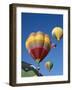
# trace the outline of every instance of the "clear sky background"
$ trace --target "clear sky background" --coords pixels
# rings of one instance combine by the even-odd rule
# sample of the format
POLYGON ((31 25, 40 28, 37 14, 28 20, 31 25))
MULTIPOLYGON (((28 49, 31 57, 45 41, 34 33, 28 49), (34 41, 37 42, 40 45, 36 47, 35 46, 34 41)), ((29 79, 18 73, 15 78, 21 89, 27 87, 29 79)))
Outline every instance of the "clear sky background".
POLYGON ((30 33, 34 32, 41 31, 48 34, 49 35, 52 42, 56 44, 56 48, 51 49, 51 50, 47 56, 46 56, 42 62, 40 62, 40 72, 44 75, 46 76, 51 75, 62 75, 63 73, 63 39, 62 39, 59 41, 58 41, 53 37, 52 36, 52 29, 57 26, 64 28, 63 27, 63 15, 53 14, 43 14, 27 13, 22 13, 21 16, 22 33, 22 41, 21 39, 22 43, 21 41, 22 45, 22 61, 24 61, 28 63, 32 64, 37 67, 37 65, 35 61, 30 55, 27 50, 25 44, 26 40, 30 34, 30 33), (45 62, 47 61, 49 60, 53 63, 53 67, 51 71, 49 72, 47 68, 45 66, 45 62))

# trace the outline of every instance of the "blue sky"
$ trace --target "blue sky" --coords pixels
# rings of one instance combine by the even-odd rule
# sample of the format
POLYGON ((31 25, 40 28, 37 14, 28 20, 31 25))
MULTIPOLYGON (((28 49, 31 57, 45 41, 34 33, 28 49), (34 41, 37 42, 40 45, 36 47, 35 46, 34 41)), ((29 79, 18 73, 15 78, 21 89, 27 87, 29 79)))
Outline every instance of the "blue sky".
POLYGON ((57 26, 64 28, 63 27, 63 15, 53 14, 44 14, 28 13, 22 13, 21 16, 22 34, 21 32, 22 36, 21 34, 22 38, 21 42, 22 44, 22 60, 34 65, 35 66, 37 66, 36 62, 34 60, 29 54, 25 46, 26 39, 27 39, 30 33, 34 32, 41 31, 48 34, 49 35, 52 42, 56 44, 56 48, 51 49, 51 51, 49 53, 40 64, 40 71, 43 75, 47 76, 50 75, 48 76, 55 75, 62 75, 63 73, 63 39, 62 39, 59 41, 58 41, 53 37, 52 36, 52 29, 57 26), (47 61, 49 60, 53 63, 53 67, 51 71, 49 72, 47 68, 45 66, 45 62, 47 61))

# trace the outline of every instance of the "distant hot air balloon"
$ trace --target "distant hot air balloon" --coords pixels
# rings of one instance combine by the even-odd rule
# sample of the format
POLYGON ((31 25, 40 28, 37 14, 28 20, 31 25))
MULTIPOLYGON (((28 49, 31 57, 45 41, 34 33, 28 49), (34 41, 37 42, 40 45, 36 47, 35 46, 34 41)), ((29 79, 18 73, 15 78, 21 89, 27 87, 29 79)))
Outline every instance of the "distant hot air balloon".
POLYGON ((49 71, 50 73, 50 71, 53 67, 53 63, 51 61, 47 61, 45 64, 45 66, 49 71))
POLYGON ((52 47, 51 43, 49 36, 47 34, 43 34, 45 33, 38 31, 40 32, 32 33, 30 34, 26 41, 26 47, 29 53, 34 59, 38 64, 45 58, 51 49, 52 48, 55 46, 53 45, 52 47))
POLYGON ((52 36, 53 36, 59 41, 63 36, 63 31, 61 27, 55 27, 52 31, 52 36))

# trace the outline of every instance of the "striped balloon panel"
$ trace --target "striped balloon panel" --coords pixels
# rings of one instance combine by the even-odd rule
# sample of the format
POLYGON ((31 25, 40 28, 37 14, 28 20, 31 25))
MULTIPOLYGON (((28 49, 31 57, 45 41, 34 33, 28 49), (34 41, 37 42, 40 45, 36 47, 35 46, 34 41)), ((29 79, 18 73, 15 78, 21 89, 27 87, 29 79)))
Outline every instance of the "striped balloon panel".
POLYGON ((35 38, 35 42, 36 46, 43 46, 44 44, 44 34, 41 32, 37 32, 35 38))
POLYGON ((51 47, 50 39, 48 35, 46 33, 45 35, 44 42, 44 46, 43 47, 47 49, 50 49, 51 47))
POLYGON ((28 49, 34 46, 35 44, 35 35, 32 35, 32 33, 26 41, 26 48, 28 49))
POLYGON ((34 55, 35 51, 34 53, 34 49, 31 53, 31 49, 29 49, 28 52, 32 57, 35 61, 36 59, 34 55))
POLYGON ((33 57, 35 60, 39 60, 40 63, 43 59, 48 53, 49 52, 48 49, 46 49, 42 47, 37 47, 30 49, 30 53, 33 57))
POLYGON ((43 47, 46 49, 51 49, 51 44, 46 43, 45 42, 43 47))
POLYGON ((42 50, 41 55, 40 62, 46 57, 50 50, 50 48, 47 49, 43 47, 43 52, 42 50))
POLYGON ((44 44, 44 34, 40 32, 36 34, 31 34, 26 42, 26 45, 28 49, 34 48, 36 46, 43 46, 44 44))

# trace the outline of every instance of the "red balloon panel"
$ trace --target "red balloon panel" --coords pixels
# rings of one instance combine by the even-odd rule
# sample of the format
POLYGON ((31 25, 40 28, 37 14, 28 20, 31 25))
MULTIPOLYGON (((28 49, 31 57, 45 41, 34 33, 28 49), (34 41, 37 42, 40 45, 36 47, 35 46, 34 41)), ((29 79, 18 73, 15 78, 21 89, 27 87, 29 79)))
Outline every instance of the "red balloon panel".
POLYGON ((49 51, 50 50, 43 48, 45 47, 34 47, 36 48, 31 48, 30 51, 31 56, 35 59, 33 60, 39 60, 40 63, 48 53, 49 51))

